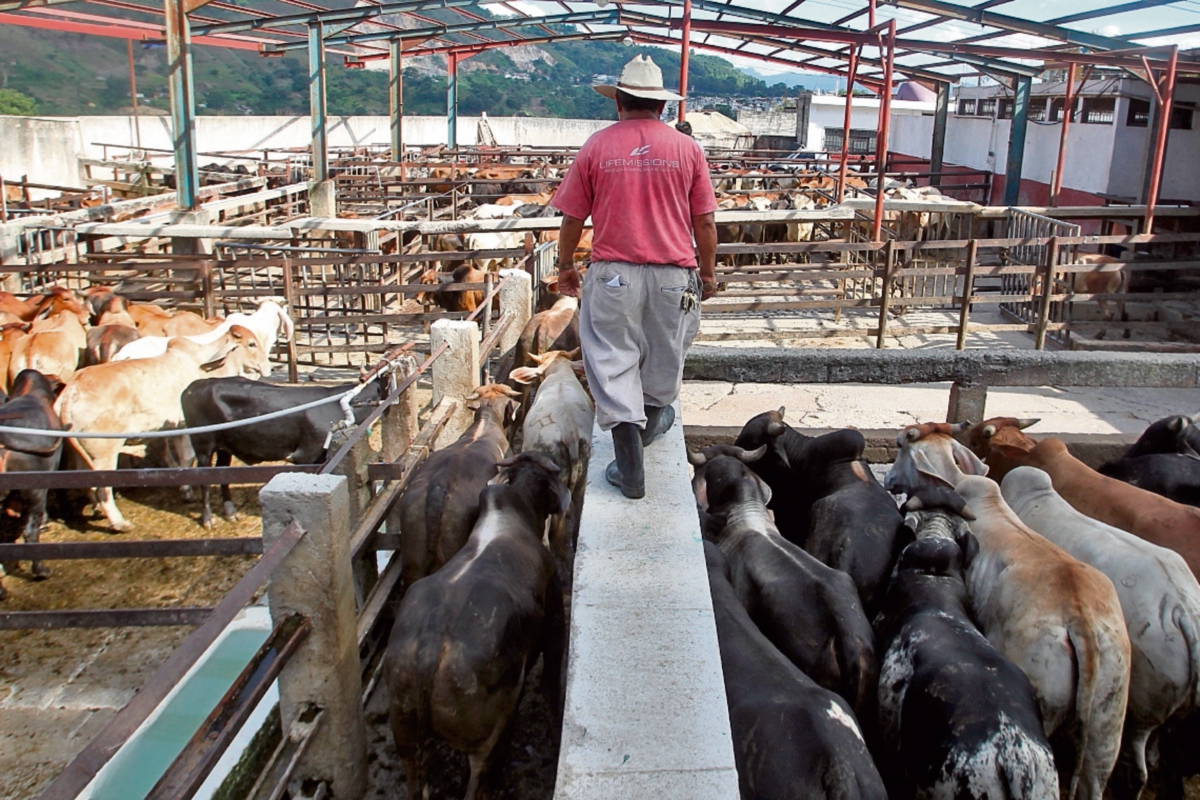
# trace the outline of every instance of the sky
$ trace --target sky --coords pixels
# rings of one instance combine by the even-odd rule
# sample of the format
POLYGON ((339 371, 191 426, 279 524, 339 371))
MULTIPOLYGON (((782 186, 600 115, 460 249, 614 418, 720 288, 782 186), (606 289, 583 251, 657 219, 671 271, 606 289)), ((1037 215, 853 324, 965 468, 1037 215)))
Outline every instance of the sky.
MULTIPOLYGON (((1130 12, 1109 17, 1070 23, 1065 27, 1112 37, 1131 37, 1141 31, 1200 23, 1200 0, 1178 0, 1170 5, 1148 11, 1130 12)), ((1046 21, 1059 17, 1118 5, 1124 0, 1014 0, 996 8, 997 12, 1036 21, 1046 21)), ((867 0, 806 0, 791 15, 829 24, 864 7, 867 0)), ((918 37, 946 41, 978 34, 988 29, 970 23, 952 21, 913 33, 918 37)), ((931 15, 880 4, 877 18, 885 20, 894 16, 900 27, 929 19, 931 15)), ((765 74, 778 74, 796 71, 788 67, 751 59, 721 55, 739 67, 752 67, 765 74)), ((564 13, 560 5, 530 0, 515 0, 514 5, 531 14, 549 14, 564 13)), ((993 43, 1011 47, 1035 47, 1045 42, 1034 37, 1014 33, 993 43)), ((738 4, 762 10, 778 12, 790 4, 789 0, 736 0, 738 4)), ((1167 40, 1147 40, 1147 44, 1176 43, 1185 48, 1200 47, 1200 33, 1177 36, 1167 40)), ((950 0, 964 7, 976 4, 976 0, 950 0)), ((865 28, 864 16, 850 24, 865 28)), ((696 11, 694 18, 713 17, 696 11)), ((506 13, 500 6, 492 6, 496 13, 506 13)), ((661 14, 662 7, 646 9, 661 14)))

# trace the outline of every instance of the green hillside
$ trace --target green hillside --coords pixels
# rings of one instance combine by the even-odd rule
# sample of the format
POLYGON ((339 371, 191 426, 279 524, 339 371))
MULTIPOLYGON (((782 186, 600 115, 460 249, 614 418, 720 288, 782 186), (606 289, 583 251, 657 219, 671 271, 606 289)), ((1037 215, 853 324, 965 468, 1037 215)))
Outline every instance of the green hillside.
MULTIPOLYGON (((540 46, 554 63, 544 59, 520 66, 502 49, 465 60, 459 72, 459 111, 464 114, 519 115, 614 119, 613 104, 590 89, 593 74, 617 75, 622 65, 639 52, 649 54, 662 67, 668 87, 678 85, 679 52, 660 48, 628 47, 616 42, 566 42, 540 46), (504 75, 528 75, 529 81, 504 75)), ((0 90, 16 91, 35 100, 37 113, 47 115, 116 114, 130 105, 126 44, 124 40, 45 31, 0 24, 0 90)), ((194 47, 195 80, 200 114, 305 114, 308 109, 306 53, 301 49, 283 58, 262 58, 254 52, 215 47, 194 47)), ((387 114, 386 71, 343 69, 341 56, 329 60, 327 104, 332 115, 387 114)), ((744 74, 723 59, 692 53, 689 81, 691 95, 778 96, 788 91, 781 83, 769 88, 762 80, 744 74)), ((445 59, 431 60, 422 69, 405 68, 405 112, 413 114, 441 114, 445 112, 445 59)), ((143 105, 167 111, 165 48, 134 46, 137 81, 143 105)))

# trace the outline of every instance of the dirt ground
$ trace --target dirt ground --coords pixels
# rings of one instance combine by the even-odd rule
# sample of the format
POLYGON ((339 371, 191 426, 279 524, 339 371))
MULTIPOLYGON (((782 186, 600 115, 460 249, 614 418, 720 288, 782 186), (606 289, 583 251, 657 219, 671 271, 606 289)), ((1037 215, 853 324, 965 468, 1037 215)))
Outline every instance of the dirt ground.
MULTIPOLYGON (((511 742, 504 753, 498 754, 490 798, 494 800, 550 800, 553 796, 558 756, 558 737, 554 735, 551 711, 540 690, 541 663, 530 672, 530 683, 521 700, 511 742)), ((392 738, 387 711, 387 690, 382 687, 375 692, 367 706, 369 760, 368 789, 363 800, 411 800, 392 738)), ((465 792, 469 771, 466 757, 444 745, 435 748, 431 769, 429 800, 458 800, 465 792)))
MULTIPOLYGON (((42 790, 149 678, 193 628, 187 627, 76 629, 49 631, 0 631, 0 797, 17 800, 36 797, 42 790)), ((9 594, 0 609, 14 611, 65 608, 115 608, 215 605, 255 561, 255 557, 48 561, 52 574, 46 580, 33 581, 27 562, 4 580, 9 594)), ((262 533, 255 487, 233 488, 242 517, 233 523, 219 520, 210 532, 198 525, 199 503, 185 503, 177 489, 126 490, 117 494, 122 511, 135 526, 123 539, 152 539, 255 536, 262 533)), ((101 541, 113 538, 103 518, 94 518, 80 496, 56 502, 52 494, 50 526, 42 533, 42 541, 101 541)))

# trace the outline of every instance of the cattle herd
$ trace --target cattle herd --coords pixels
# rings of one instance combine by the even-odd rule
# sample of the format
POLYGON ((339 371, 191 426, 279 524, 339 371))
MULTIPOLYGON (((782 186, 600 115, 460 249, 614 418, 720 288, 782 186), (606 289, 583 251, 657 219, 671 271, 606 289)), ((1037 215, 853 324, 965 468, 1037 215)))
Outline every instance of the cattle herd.
MULTIPOLYGON (((1137 798, 1152 779, 1158 797, 1182 798, 1183 778, 1200 770, 1200 429, 1185 415, 1155 422, 1123 457, 1093 471, 1053 438, 1035 439, 1023 432, 1037 421, 999 418, 976 424, 927 423, 902 430, 896 461, 881 485, 864 457, 865 439, 852 428, 810 438, 786 425, 783 408, 748 419, 735 442, 690 453, 742 798, 972 797, 1007 798, 1137 798)), ((459 438, 426 458, 399 499, 401 578, 384 665, 392 731, 412 798, 428 787, 431 743, 439 739, 468 756, 468 799, 493 785, 521 698, 540 659, 540 689, 560 724, 572 571, 588 469, 594 413, 578 357, 577 300, 558 296, 550 307, 534 315, 490 382, 468 399, 475 420, 459 438)), ((59 288, 25 301, 0 293, 0 353, 8 396, 0 410, 0 469, 115 468, 123 433, 224 424, 337 396, 359 386, 279 386, 253 380, 270 372, 266 353, 293 323, 277 301, 219 320, 132 303, 103 288, 77 295, 59 288), (119 438, 62 440, 46 434, 63 428, 119 438)), ((330 428, 348 412, 329 402, 290 416, 169 439, 168 453, 179 465, 262 461, 321 462, 330 428)), ((25 540, 35 542, 45 515, 46 491, 11 492, 4 516, 22 519, 25 540)), ((98 489, 95 501, 115 531, 129 529, 109 491, 98 489)), ((388 391, 380 377, 349 412, 359 418, 388 391)), ((205 486, 202 522, 212 521, 205 486)), ((226 488, 223 513, 235 512, 226 488)))
MULTIPOLYGON (((883 485, 870 472, 863 435, 852 429, 809 438, 785 424, 782 409, 750 418, 735 442, 690 453, 742 798, 952 797, 957 798, 1137 798, 1151 777, 1158 797, 1182 797, 1183 778, 1200 771, 1195 739, 1200 722, 1200 546, 1200 430, 1182 415, 1153 424, 1127 455, 1096 472, 1074 459, 1056 439, 1035 441, 1020 431, 1037 420, 993 419, 977 425, 923 424, 900 432, 898 457, 883 485)), ((480 386, 473 401, 475 421, 461 438, 428 458, 401 499, 402 593, 386 657, 391 725, 412 798, 429 786, 429 747, 437 739, 468 755, 467 798, 504 779, 496 767, 533 665, 542 658, 541 692, 560 716, 572 564, 593 411, 572 352, 550 350, 509 371, 509 383, 480 386), (516 384, 538 384, 515 426, 516 384)), ((526 338, 570 337, 570 328, 536 334, 537 316, 526 338)))
MULTIPOLYGON (((279 338, 291 338, 294 324, 281 303, 266 299, 254 313, 208 319, 189 311, 171 312, 152 304, 133 303, 99 285, 80 295, 59 286, 24 300, 0 292, 0 415, 0 471, 48 471, 66 468, 112 470, 122 452, 144 453, 144 448, 130 446, 123 434, 150 432, 179 426, 227 422, 310 401, 313 387, 276 386, 248 380, 270 374, 269 352, 279 338), (102 434, 106 438, 60 438, 40 432, 62 430, 85 434, 102 434)), ((330 424, 340 418, 340 410, 334 405, 312 409, 285 421, 283 434, 262 423, 238 436, 221 438, 219 432, 193 439, 186 436, 168 437, 165 457, 171 465, 190 466, 194 458, 193 443, 201 446, 202 465, 209 465, 214 452, 221 464, 229 464, 230 453, 247 463, 286 460, 304 464, 321 461, 330 424)), ((10 492, 4 503, 4 520, 18 519, 20 532, 7 531, 6 538, 21 536, 34 543, 45 520, 47 489, 10 492)), ((107 487, 92 490, 96 506, 115 533, 131 529, 107 487)), ((50 574, 43 564, 34 562, 31 574, 40 578, 50 574)), ((205 486, 205 525, 211 522, 205 486)), ((226 490, 226 514, 234 513, 226 490)))

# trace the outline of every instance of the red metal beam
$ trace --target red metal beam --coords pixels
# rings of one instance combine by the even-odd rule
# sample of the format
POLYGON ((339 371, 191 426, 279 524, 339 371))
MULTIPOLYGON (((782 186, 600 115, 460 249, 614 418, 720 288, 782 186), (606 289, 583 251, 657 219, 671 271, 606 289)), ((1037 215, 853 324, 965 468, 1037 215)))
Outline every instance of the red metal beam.
POLYGON ((688 84, 689 52, 692 10, 691 0, 685 0, 684 6, 683 17, 681 47, 681 58, 679 92, 683 99, 678 102, 678 122, 684 122, 686 113, 686 103, 688 84))
POLYGON ((839 163, 839 177, 837 191, 837 199, 839 204, 844 198, 852 118, 852 107, 853 89, 857 72, 859 49, 854 47, 850 52, 849 68, 844 113, 843 137, 839 163))
MULTIPOLYGON (((165 34, 161 26, 151 26, 152 30, 127 24, 100 25, 62 20, 37 18, 16 14, 0 13, 0 23, 55 31, 138 40, 149 38, 164 38, 165 34), (152 32, 157 35, 151 37, 152 32)), ((192 43, 258 52, 261 45, 253 41, 239 40, 202 36, 192 39, 192 43)), ((263 44, 267 40, 258 40, 263 44)))
POLYGON ((884 186, 888 152, 888 143, 890 127, 891 91, 896 48, 896 26, 894 18, 888 21, 887 56, 885 63, 884 82, 885 89, 880 98, 877 131, 876 173, 877 177, 876 196, 873 225, 873 241, 880 242, 883 213, 884 186))
POLYGON ((1153 232, 1154 214, 1159 192, 1170 126, 1173 103, 1173 97, 1176 80, 1178 47, 1172 47, 1161 90, 1161 102, 1159 106, 1159 121, 1155 143, 1154 157, 1147 196, 1143 232, 1148 234, 1153 232))

